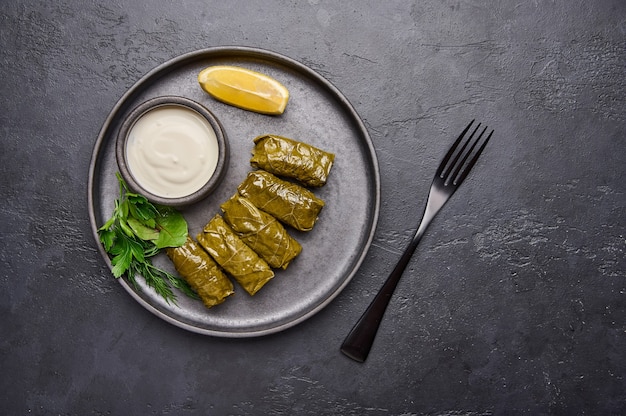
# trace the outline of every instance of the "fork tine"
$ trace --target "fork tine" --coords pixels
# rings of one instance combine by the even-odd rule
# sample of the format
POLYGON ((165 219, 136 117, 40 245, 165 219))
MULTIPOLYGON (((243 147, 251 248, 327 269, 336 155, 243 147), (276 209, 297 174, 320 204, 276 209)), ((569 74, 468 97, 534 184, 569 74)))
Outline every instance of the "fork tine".
POLYGON ((436 172, 436 176, 444 178, 443 172, 454 152, 465 135, 472 125, 476 119, 473 119, 462 132, 459 136, 455 142, 450 148, 440 164, 436 172))
POLYGON ((457 182, 456 179, 460 172, 464 166, 468 158, 472 153, 477 144, 481 139, 487 129, 486 125, 477 138, 474 141, 474 136, 477 132, 480 125, 480 123, 474 131, 470 137, 465 142, 462 148, 458 153, 456 157, 454 162, 450 168, 450 172, 448 172, 448 176, 446 179, 446 184, 451 183, 456 186, 457 182), (471 144, 470 149, 466 151, 466 148, 471 144), (459 163, 459 158, 463 157, 459 163))
POLYGON ((468 154, 472 152, 473 146, 466 154, 465 150, 472 141, 475 135, 479 129, 482 123, 479 123, 467 139, 463 141, 463 146, 458 145, 455 143, 456 156, 452 162, 450 162, 445 172, 441 177, 446 179, 444 181, 445 185, 449 184, 451 179, 454 179, 458 173, 458 169, 462 166, 466 159, 468 154), (459 160, 463 155, 463 158, 459 164, 459 160), (460 149, 456 150, 456 149, 456 148, 460 146, 460 149))
POLYGON ((478 159, 480 155, 486 146, 491 137, 495 130, 491 130, 491 131, 478 150, 474 154, 471 159, 467 163, 464 168, 460 173, 460 175, 458 171, 462 168, 466 161, 464 160, 469 157, 472 152, 474 148, 479 142, 481 138, 487 129, 486 125, 484 129, 481 133, 477 140, 475 141, 470 150, 466 155, 462 163, 458 167, 453 177, 454 178, 453 183, 455 186, 463 182, 478 159))

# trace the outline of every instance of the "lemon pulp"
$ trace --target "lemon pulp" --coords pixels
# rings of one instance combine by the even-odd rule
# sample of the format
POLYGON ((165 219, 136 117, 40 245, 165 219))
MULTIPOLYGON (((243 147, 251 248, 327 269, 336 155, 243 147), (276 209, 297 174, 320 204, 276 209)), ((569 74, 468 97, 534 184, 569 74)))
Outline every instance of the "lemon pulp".
POLYGON ((203 90, 216 99, 233 106, 264 114, 277 115, 284 113, 289 97, 289 92, 286 87, 275 79, 264 74, 244 68, 235 66, 211 66, 201 71, 198 75, 198 81, 203 90))

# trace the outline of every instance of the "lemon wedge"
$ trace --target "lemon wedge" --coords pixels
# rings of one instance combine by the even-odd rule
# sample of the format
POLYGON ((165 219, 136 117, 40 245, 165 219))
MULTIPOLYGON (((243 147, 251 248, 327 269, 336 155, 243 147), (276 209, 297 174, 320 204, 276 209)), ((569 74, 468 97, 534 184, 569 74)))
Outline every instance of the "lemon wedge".
POLYGON ((273 78, 261 73, 237 66, 212 66, 202 70, 198 75, 198 81, 203 90, 216 99, 230 105, 244 109, 264 114, 279 115, 284 112, 289 98, 289 92, 286 87, 273 78))

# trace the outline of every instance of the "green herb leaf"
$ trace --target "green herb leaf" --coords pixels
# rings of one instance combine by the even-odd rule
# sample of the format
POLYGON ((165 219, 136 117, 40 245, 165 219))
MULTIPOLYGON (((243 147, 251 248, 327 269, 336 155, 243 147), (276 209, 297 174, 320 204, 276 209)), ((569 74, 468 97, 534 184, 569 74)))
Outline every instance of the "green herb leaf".
POLYGON ((115 237, 115 232, 109 230, 110 226, 105 229, 99 229, 98 232, 100 240, 104 247, 108 253, 111 249, 114 243, 115 237))
POLYGON ((128 219, 128 224, 131 228, 136 236, 143 240, 158 240, 160 232, 153 227, 146 226, 145 224, 133 217, 128 219))
POLYGON ((155 228, 156 226, 154 219, 158 214, 157 208, 153 205, 144 197, 140 195, 132 194, 127 194, 128 199, 130 203, 130 212, 131 216, 135 218, 146 226, 151 228, 155 228))
POLYGON ((116 278, 124 276, 138 289, 136 276, 141 274, 148 286, 152 288, 169 303, 176 303, 176 296, 171 288, 177 288, 190 297, 197 298, 197 294, 191 289, 187 282, 179 277, 153 266, 150 259, 157 254, 165 247, 178 247, 185 243, 188 232, 187 223, 181 213, 172 208, 152 204, 144 196, 129 192, 127 185, 120 175, 116 173, 119 184, 120 197, 115 201, 115 207, 112 216, 98 231, 99 238, 106 252, 111 256, 112 272, 116 278))
POLYGON ((178 247, 185 243, 188 233, 188 229, 187 224, 183 216, 177 211, 169 209, 165 211, 165 215, 156 216, 157 227, 160 229, 158 238, 155 242, 155 244, 158 248, 173 247, 178 247))
POLYGON ((109 251, 112 256, 111 262, 113 267, 112 270, 113 275, 117 278, 121 277, 128 269, 133 258, 133 253, 129 243, 130 241, 126 235, 118 229, 114 232, 115 236, 114 244, 109 251))

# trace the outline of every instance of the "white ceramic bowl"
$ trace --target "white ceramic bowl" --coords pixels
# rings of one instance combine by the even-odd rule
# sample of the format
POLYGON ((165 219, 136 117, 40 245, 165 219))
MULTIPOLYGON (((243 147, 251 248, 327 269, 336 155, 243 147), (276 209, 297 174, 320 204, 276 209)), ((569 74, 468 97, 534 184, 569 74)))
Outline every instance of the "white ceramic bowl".
POLYGON ((224 177, 228 166, 229 152, 228 139, 221 124, 212 112, 200 104, 187 98, 175 96, 161 96, 144 102, 133 109, 121 125, 116 144, 116 156, 121 175, 132 190, 143 195, 153 203, 170 206, 183 206, 193 204, 205 198, 214 191, 224 177), (185 144, 190 142, 209 153, 201 156, 196 152, 183 151, 185 144), (142 130, 151 133, 149 139, 158 136, 158 142, 140 139, 142 130), (186 127, 185 122, 192 123, 186 127))

